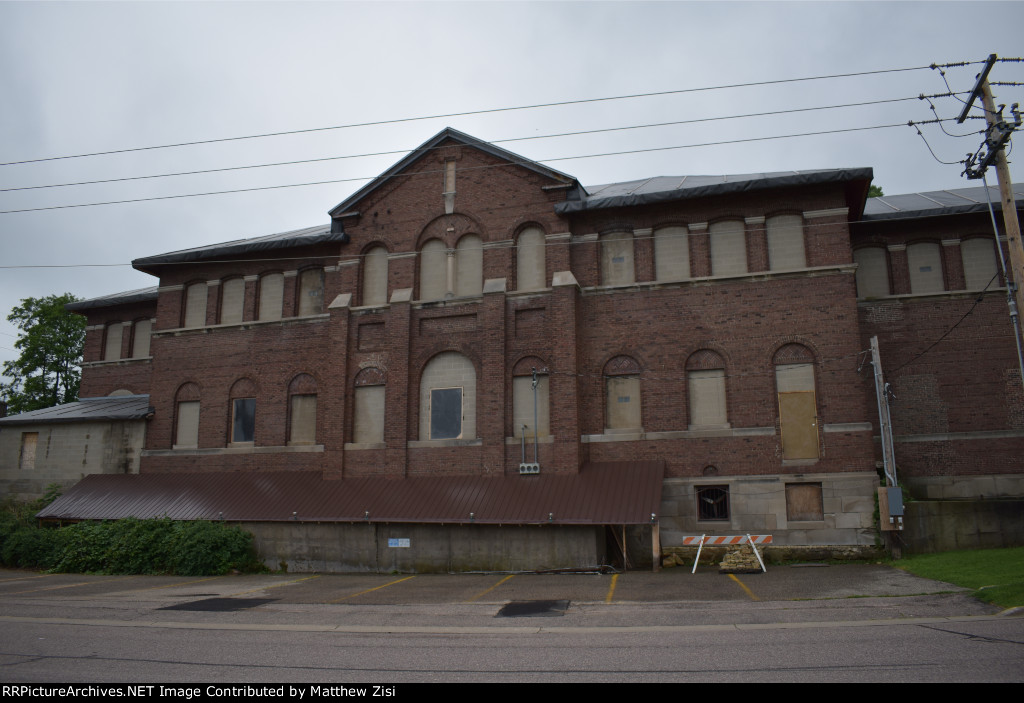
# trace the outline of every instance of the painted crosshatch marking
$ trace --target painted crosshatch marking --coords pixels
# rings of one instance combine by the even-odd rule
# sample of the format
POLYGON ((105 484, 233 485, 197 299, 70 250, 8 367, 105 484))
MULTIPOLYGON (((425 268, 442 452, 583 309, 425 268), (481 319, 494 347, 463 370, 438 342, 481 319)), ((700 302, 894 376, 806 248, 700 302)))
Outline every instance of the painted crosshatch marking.
POLYGON ((462 388, 442 388, 438 389, 431 389, 430 398, 430 439, 435 440, 460 438, 462 433, 462 388))

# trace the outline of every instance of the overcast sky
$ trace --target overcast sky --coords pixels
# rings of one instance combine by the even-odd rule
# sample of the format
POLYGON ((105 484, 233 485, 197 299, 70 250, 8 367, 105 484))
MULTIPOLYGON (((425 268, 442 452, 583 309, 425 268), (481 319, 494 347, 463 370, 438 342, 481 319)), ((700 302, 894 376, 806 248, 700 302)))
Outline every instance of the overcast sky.
MULTIPOLYGON (((239 136, 576 100, 981 60, 991 53, 1013 58, 1023 54, 1024 2, 541 2, 450 3, 268 2, 0 2, 0 163, 239 136)), ((26 267, 0 269, 0 318, 25 297, 67 292, 85 298, 157 284, 156 280, 129 267, 134 257, 327 223, 327 210, 401 157, 397 155, 83 186, 0 192, 0 211, 344 179, 332 184, 147 202, 0 214, 0 265, 26 267), (42 264, 76 265, 70 268, 32 268, 42 264)), ((489 141, 946 93, 940 73, 926 69, 434 119, 0 167, 0 189, 15 188, 387 151, 409 151, 447 125, 489 141)), ((910 127, 574 159, 570 157, 932 119, 927 103, 910 100, 867 106, 506 142, 498 145, 572 175, 586 186, 660 175, 725 174, 869 166, 887 194, 966 187, 959 165, 941 165, 910 127)), ((940 160, 956 161, 979 146, 979 136, 957 139, 930 125, 921 129, 940 160)), ((971 90, 979 65, 946 69, 953 91, 971 90)), ((1024 63, 999 63, 990 80, 1024 82, 1024 63)), ((0 361, 14 359, 15 328, 0 321, 0 361)), ((997 103, 1024 102, 1024 86, 996 86, 997 103)), ((947 97, 934 101, 941 117, 956 117, 962 104, 947 97)), ((980 120, 946 129, 962 135, 983 129, 980 120)))

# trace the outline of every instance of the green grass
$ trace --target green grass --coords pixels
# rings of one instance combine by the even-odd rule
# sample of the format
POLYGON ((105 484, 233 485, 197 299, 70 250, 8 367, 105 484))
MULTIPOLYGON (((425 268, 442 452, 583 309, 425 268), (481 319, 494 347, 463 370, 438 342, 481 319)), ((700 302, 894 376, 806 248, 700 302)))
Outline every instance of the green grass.
POLYGON ((1015 548, 959 551, 912 556, 891 564, 921 577, 942 581, 975 590, 979 599, 1005 608, 1024 605, 1024 546, 1015 548))

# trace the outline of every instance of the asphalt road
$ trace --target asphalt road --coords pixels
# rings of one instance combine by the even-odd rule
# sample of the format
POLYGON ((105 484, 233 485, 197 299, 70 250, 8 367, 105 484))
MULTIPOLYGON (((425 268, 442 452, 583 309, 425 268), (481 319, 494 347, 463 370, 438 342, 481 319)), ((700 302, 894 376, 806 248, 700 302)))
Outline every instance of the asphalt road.
POLYGON ((205 578, 47 574, 0 570, 0 680, 7 682, 365 682, 397 685, 405 682, 904 681, 1021 681, 1024 677, 1024 618, 981 603, 953 585, 918 578, 883 565, 772 567, 767 574, 728 576, 710 570, 667 569, 659 573, 527 575, 483 574, 439 575, 327 575, 305 574, 245 575, 205 578))

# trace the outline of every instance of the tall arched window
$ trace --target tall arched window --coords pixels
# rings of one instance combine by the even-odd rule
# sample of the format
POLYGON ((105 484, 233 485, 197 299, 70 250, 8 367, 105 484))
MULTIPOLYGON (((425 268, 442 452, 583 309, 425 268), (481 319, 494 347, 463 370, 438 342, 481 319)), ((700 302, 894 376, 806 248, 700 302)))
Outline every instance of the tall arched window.
POLYGON ((945 290, 940 248, 939 244, 934 242, 921 242, 908 245, 906 252, 910 277, 911 293, 918 294, 937 293, 945 290))
POLYGON ((482 295, 483 286, 483 244, 479 235, 467 234, 460 238, 456 247, 456 268, 454 286, 455 295, 462 297, 482 295))
POLYGON ((420 299, 424 301, 442 300, 448 291, 447 274, 447 252, 443 241, 433 238, 424 244, 420 253, 420 299))
POLYGON ((316 444, 317 407, 317 384, 315 379, 308 374, 303 373, 296 376, 290 383, 288 388, 289 404, 289 445, 309 445, 316 444))
POLYGON ((634 358, 627 356, 617 356, 607 362, 603 372, 605 383, 606 405, 605 426, 607 430, 632 430, 637 431, 642 428, 641 403, 640 366, 634 358))
POLYGON ((712 275, 739 275, 747 272, 747 265, 745 227, 743 222, 737 219, 712 223, 709 227, 710 248, 712 275))
POLYGON ((245 283, 243 278, 237 277, 224 280, 221 285, 221 299, 220 324, 240 324, 243 320, 243 316, 245 292, 245 283))
POLYGON ((367 306, 385 305, 388 301, 388 250, 383 246, 374 246, 365 253, 363 261, 362 305, 367 306))
POLYGON ((433 357, 425 366, 420 380, 420 411, 419 416, 420 440, 476 439, 476 371, 472 361, 458 352, 451 351, 441 353, 433 357))
POLYGON ((654 238, 656 273, 656 281, 675 281, 686 280, 690 278, 690 268, 688 228, 684 226, 661 227, 654 232, 654 238))
POLYGON ((786 344, 776 351, 773 361, 775 368, 783 459, 813 459, 819 456, 818 420, 816 406, 814 367, 814 357, 810 350, 799 344, 786 344))
POLYGON ((132 358, 144 358, 150 356, 150 346, 152 331, 152 319, 145 318, 136 320, 133 325, 132 358))
POLYGON ((258 320, 280 320, 282 316, 284 280, 282 273, 268 273, 259 278, 259 305, 258 320))
POLYGON ((704 348, 691 354, 686 363, 689 406, 689 429, 699 429, 723 428, 728 427, 724 360, 718 353, 704 348))
POLYGON ((121 352, 124 326, 121 322, 114 322, 108 324, 105 329, 104 353, 103 360, 116 360, 121 358, 121 352))
POLYGON ((546 287, 546 274, 545 269, 546 263, 545 240, 543 231, 536 227, 529 227, 520 233, 517 240, 517 290, 536 290, 546 287))
POLYGON ((199 421, 200 417, 200 388, 196 383, 188 382, 179 387, 175 396, 174 437, 173 448, 194 448, 198 446, 199 421))
POLYGON ((208 288, 206 282, 198 282, 186 285, 183 309, 183 327, 201 327, 206 325, 206 315, 208 288))
POLYGON ((600 235, 601 279, 602 285, 626 285, 635 283, 634 249, 633 236, 631 232, 614 232, 600 235))
POLYGON ((246 444, 253 443, 255 439, 256 387, 255 383, 249 379, 241 378, 233 384, 230 391, 230 414, 231 422, 229 430, 229 444, 246 444))
POLYGON ((355 379, 353 435, 353 442, 360 444, 384 443, 386 386, 386 376, 380 368, 368 367, 360 370, 355 379))
POLYGON ((998 286, 999 282, 996 276, 998 270, 993 239, 988 237, 967 239, 961 242, 961 248, 966 290, 984 290, 987 285, 990 289, 998 286))
POLYGON ((300 273, 299 282, 298 316, 308 316, 322 313, 324 308, 324 272, 322 268, 305 269, 300 273))

